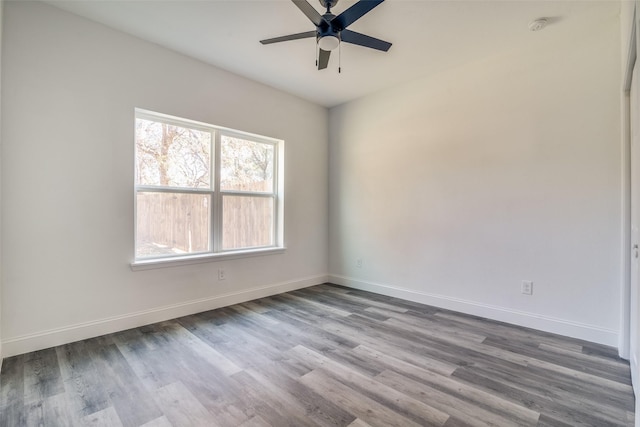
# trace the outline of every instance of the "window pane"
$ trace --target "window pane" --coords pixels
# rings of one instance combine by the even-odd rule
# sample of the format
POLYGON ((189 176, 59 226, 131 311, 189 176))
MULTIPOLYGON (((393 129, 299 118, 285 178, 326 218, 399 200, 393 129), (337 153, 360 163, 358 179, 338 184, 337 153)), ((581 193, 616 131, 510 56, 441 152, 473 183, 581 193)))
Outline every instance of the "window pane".
POLYGON ((140 258, 163 255, 187 254, 208 251, 210 247, 209 241, 210 231, 210 214, 211 198, 209 194, 190 194, 147 192, 137 192, 136 258, 140 258))
POLYGON ((274 145, 235 138, 222 135, 221 142, 221 190, 273 192, 274 145))
POLYGON ((274 205, 274 200, 270 197, 223 196, 223 240, 222 245, 224 250, 269 246, 273 245, 273 225, 274 217, 273 213, 274 205))
POLYGON ((136 118, 136 168, 138 185, 149 185, 185 188, 210 188, 211 140, 211 133, 199 130, 148 120, 136 118))

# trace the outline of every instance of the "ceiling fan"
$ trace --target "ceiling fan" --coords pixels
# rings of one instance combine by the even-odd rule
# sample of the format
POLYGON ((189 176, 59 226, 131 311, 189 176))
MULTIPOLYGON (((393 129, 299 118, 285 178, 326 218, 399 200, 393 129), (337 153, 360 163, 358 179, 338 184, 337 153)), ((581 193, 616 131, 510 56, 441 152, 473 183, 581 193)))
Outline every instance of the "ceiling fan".
POLYGON ((316 30, 299 33, 263 40, 259 43, 268 44, 306 38, 316 37, 319 52, 317 62, 318 71, 327 68, 331 51, 339 46, 340 42, 344 42, 362 46, 382 51, 388 51, 392 44, 388 42, 353 31, 346 28, 385 0, 361 0, 337 16, 331 13, 330 9, 337 4, 339 0, 319 0, 322 7, 326 9, 326 13, 321 15, 305 0, 292 0, 295 5, 307 16, 316 27, 316 30))

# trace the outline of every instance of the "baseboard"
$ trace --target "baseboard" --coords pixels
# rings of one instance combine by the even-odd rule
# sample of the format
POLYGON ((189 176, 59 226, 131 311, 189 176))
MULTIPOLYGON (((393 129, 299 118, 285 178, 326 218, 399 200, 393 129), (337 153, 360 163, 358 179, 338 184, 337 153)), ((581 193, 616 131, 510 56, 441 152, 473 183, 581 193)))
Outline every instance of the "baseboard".
POLYGON ((171 305, 143 311, 98 320, 40 332, 8 339, 2 342, 3 357, 7 357, 61 345, 68 343, 150 324, 252 300, 324 283, 328 280, 328 275, 320 275, 282 283, 256 287, 245 290, 171 305))
POLYGON ((338 275, 330 275, 328 279, 331 283, 417 302, 433 306, 504 322, 539 330, 615 347, 618 345, 618 335, 617 331, 563 319, 510 309, 442 295, 428 293, 356 279, 338 275))

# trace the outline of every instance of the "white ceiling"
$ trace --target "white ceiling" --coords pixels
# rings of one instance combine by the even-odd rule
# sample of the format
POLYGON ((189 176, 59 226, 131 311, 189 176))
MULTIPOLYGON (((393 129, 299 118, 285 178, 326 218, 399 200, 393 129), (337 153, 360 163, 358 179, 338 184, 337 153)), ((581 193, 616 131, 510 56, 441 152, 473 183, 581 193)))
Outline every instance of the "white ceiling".
MULTIPOLYGON (((331 107, 406 81, 428 76, 469 62, 523 48, 554 39, 581 37, 591 28, 619 13, 620 5, 617 0, 585 1, 563 0, 512 0, 508 1, 468 0, 387 0, 348 28, 393 43, 391 49, 386 53, 343 43, 341 55, 342 73, 338 74, 338 54, 334 51, 327 69, 318 72, 315 66, 315 39, 311 38, 268 45, 261 45, 258 40, 311 30, 315 27, 292 2, 287 0, 95 0, 69 1, 49 0, 50 4, 238 74, 294 94, 324 106, 331 107), (539 17, 548 17, 551 25, 539 32, 528 31, 528 22, 539 17)), ((340 0, 332 12, 337 15, 356 1, 340 0)), ((308 0, 319 12, 324 13, 318 0, 308 0)))

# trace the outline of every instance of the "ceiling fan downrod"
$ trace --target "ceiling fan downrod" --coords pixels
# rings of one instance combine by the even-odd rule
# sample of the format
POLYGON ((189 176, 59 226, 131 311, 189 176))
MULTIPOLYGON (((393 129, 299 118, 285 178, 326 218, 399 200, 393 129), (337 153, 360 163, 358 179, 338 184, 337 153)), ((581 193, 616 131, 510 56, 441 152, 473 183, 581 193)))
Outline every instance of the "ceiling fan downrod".
POLYGON ((330 9, 334 7, 338 2, 338 0, 319 0, 320 3, 323 8, 325 8, 327 13, 330 13, 330 9))

